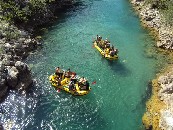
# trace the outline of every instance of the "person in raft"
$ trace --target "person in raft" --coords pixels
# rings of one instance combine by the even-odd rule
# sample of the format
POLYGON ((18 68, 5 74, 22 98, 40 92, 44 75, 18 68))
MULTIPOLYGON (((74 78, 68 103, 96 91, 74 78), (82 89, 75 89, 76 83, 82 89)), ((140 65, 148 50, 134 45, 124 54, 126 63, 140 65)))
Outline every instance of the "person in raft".
POLYGON ((98 46, 100 40, 100 36, 97 35, 96 38, 96 40, 95 40, 98 46))
POLYGON ((63 73, 61 69, 59 68, 61 67, 57 67, 55 71, 55 73, 58 77, 62 78, 63 73))
POLYGON ((110 42, 106 42, 105 44, 105 48, 110 48, 110 42))
POLYGON ((70 78, 72 73, 70 69, 70 67, 65 73, 65 77, 70 78))
POLYGON ((97 35, 96 38, 96 42, 99 43, 102 39, 102 37, 97 35))
POLYGON ((85 85, 86 79, 83 77, 79 80, 78 85, 78 86, 83 87, 84 83, 85 85))
POLYGON ((106 38, 104 42, 106 44, 109 42, 107 38, 106 38))
POLYGON ((62 79, 60 78, 58 78, 57 83, 58 86, 61 86, 61 83, 62 79))
POLYGON ((76 90, 75 85, 73 81, 72 80, 69 84, 69 90, 71 91, 75 91, 76 90))
POLYGON ((110 52, 110 56, 114 57, 112 56, 117 55, 118 51, 119 50, 115 48, 114 50, 114 48, 112 49, 111 47, 110 52))
POLYGON ((71 75, 71 81, 74 82, 75 85, 77 81, 76 75, 77 74, 73 72, 71 75))
POLYGON ((55 73, 57 76, 60 72, 60 67, 57 67, 55 71, 55 73))
POLYGON ((82 77, 79 82, 79 86, 80 90, 89 90, 89 82, 83 77, 82 77))
POLYGON ((110 56, 112 56, 112 58, 115 54, 115 50, 112 50, 111 48, 110 52, 110 56))
POLYGON ((86 81, 83 87, 84 90, 89 90, 89 83, 90 82, 86 81))

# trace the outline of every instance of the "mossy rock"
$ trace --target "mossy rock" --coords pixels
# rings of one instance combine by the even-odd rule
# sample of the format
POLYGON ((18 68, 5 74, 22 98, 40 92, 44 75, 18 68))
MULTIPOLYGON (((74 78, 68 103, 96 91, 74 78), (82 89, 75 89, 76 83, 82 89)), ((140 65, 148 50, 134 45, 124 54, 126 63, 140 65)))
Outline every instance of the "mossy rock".
POLYGON ((151 120, 150 114, 145 113, 142 118, 142 121, 145 126, 146 129, 150 129, 152 127, 151 123, 152 125, 151 120))
POLYGON ((42 36, 36 36, 35 39, 37 40, 41 40, 42 38, 42 36))

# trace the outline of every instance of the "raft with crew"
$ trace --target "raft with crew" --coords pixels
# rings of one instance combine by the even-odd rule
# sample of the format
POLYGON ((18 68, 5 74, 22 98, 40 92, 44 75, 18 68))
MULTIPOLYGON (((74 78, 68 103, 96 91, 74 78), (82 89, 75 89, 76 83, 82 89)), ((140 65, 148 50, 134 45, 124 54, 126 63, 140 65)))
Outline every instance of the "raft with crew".
POLYGON ((96 40, 94 40, 94 46, 100 53, 103 57, 109 60, 117 60, 118 58, 118 49, 114 48, 113 44, 111 47, 110 42, 107 38, 104 40, 103 41, 102 37, 97 35, 96 40))
POLYGON ((88 80, 86 80, 83 76, 82 78, 78 76, 75 72, 71 72, 69 68, 66 72, 66 70, 63 70, 58 67, 57 66, 55 73, 51 75, 50 74, 49 80, 52 86, 56 89, 60 89, 73 95, 80 96, 88 94, 90 92, 91 88, 90 88, 88 80))

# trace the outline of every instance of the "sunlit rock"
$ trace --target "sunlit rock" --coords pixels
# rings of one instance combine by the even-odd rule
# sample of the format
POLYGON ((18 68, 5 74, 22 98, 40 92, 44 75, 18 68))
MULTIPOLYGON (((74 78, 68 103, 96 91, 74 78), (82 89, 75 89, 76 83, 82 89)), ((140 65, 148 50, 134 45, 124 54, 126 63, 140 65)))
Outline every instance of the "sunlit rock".
POLYGON ((18 78, 19 71, 15 68, 17 67, 13 67, 8 70, 7 82, 8 86, 13 87, 11 88, 15 88, 17 85, 19 81, 18 78))
POLYGON ((31 72, 27 64, 20 61, 17 61, 15 64, 15 66, 19 72, 18 76, 19 82, 17 86, 16 85, 17 90, 18 88, 23 89, 27 89, 33 82, 31 72))
POLYGON ((161 113, 161 119, 159 125, 160 128, 166 130, 172 130, 173 128, 173 113, 169 110, 162 110, 161 113))

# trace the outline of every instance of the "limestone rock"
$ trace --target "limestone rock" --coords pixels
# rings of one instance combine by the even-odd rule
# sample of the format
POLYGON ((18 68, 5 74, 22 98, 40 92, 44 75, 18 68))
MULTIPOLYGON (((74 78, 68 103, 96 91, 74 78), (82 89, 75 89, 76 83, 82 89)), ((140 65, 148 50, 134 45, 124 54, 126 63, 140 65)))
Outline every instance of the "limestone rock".
POLYGON ((24 41, 24 45, 27 45, 26 51, 32 51, 36 49, 38 45, 39 45, 37 41, 33 39, 27 39, 24 41))
POLYGON ((26 38, 19 38, 18 41, 20 44, 24 43, 25 39, 26 38))
POLYGON ((173 113, 169 110, 162 110, 161 113, 161 119, 159 125, 160 128, 164 130, 173 130, 173 113))
POLYGON ((173 93, 173 83, 171 83, 167 85, 164 85, 164 87, 162 87, 162 90, 161 88, 160 93, 171 94, 173 93))
POLYGON ((19 71, 16 69, 17 68, 13 66, 13 67, 8 70, 8 74, 7 81, 8 86, 13 87, 11 88, 15 88, 17 85, 19 81, 18 78, 19 71))
POLYGON ((24 37, 28 36, 28 32, 24 31, 25 30, 20 30, 19 32, 22 37, 24 37))
POLYGON ((142 22, 145 26, 157 32, 158 36, 157 47, 159 47, 165 49, 173 49, 173 33, 170 28, 172 28, 166 24, 165 20, 156 8, 153 8, 152 5, 148 4, 148 5, 142 0, 131 0, 131 2, 135 7, 135 8, 138 12, 142 22))
POLYGON ((166 76, 160 76, 158 79, 158 83, 161 84, 167 84, 168 82, 168 77, 166 76))

